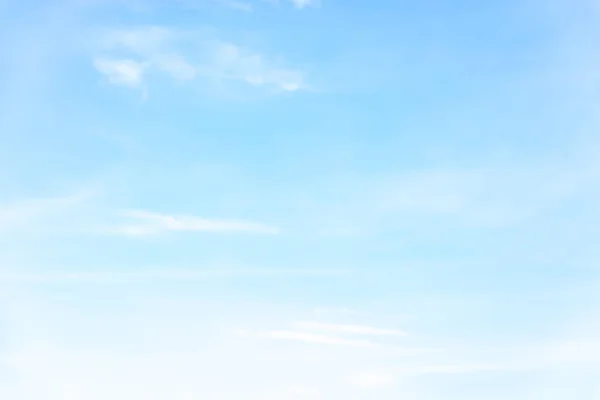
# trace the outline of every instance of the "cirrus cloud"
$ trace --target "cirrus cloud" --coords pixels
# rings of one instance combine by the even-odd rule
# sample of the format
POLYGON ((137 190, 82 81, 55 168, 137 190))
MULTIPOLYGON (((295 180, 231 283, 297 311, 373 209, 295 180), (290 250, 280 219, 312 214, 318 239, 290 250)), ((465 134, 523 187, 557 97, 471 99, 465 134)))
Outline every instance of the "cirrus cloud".
POLYGON ((109 232, 128 236, 143 236, 156 235, 168 232, 217 232, 221 233, 232 232, 240 232, 260 234, 276 234, 280 232, 277 227, 255 222, 236 220, 225 220, 209 219, 187 215, 170 215, 140 210, 130 210, 122 213, 122 216, 132 221, 108 229, 109 232))
POLYGON ((149 74, 162 74, 180 82, 201 79, 229 85, 236 84, 259 89, 274 90, 280 92, 293 92, 306 88, 305 75, 301 70, 289 66, 281 59, 236 44, 226 40, 216 39, 203 34, 185 32, 163 27, 150 26, 138 28, 109 30, 104 33, 99 41, 100 51, 94 62, 96 70, 107 77, 110 83, 132 87, 140 87, 149 74), (115 55, 127 53, 127 58, 119 58, 115 55), (183 48, 194 49, 184 51, 183 48))

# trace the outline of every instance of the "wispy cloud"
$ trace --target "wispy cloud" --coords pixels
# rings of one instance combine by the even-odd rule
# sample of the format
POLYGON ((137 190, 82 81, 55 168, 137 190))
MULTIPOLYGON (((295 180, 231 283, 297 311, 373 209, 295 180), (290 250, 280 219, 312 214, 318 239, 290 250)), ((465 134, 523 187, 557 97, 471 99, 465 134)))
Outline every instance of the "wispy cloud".
POLYGON ((321 217, 316 223, 329 226, 322 231, 329 234, 351 234, 377 231, 391 227, 396 228, 434 231, 438 229, 458 228, 479 229, 501 229, 514 227, 550 214, 563 204, 586 193, 598 180, 593 169, 580 160, 561 163, 543 160, 520 165, 483 165, 472 168, 434 168, 402 172, 373 177, 360 177, 341 183, 331 182, 330 187, 335 187, 339 196, 324 210, 313 212, 321 217))
POLYGON ((170 6, 181 7, 186 10, 201 11, 206 11, 207 6, 214 5, 236 11, 245 12, 252 12, 254 8, 252 1, 236 0, 173 0, 167 3, 158 3, 164 7, 165 5, 170 6))
POLYGON ((209 75, 214 75, 221 79, 242 81, 255 87, 266 86, 273 86, 285 91, 292 92, 304 88, 303 75, 299 70, 279 66, 272 61, 269 61, 264 55, 250 51, 228 42, 219 41, 214 44, 213 48, 212 61, 208 68, 213 70, 208 72, 209 75))
POLYGON ((122 212, 122 216, 135 222, 122 224, 107 230, 112 233, 133 236, 141 236, 156 235, 168 232, 213 232, 224 233, 231 232, 263 234, 278 234, 280 230, 276 227, 255 222, 235 220, 225 220, 207 219, 194 216, 184 215, 169 215, 146 211, 136 210, 122 212))
POLYGON ((187 61, 184 57, 178 54, 165 54, 156 57, 154 60, 154 65, 161 70, 169 75, 176 80, 181 81, 185 81, 194 79, 197 76, 198 70, 187 61))
POLYGON ((307 321, 305 322, 297 322, 292 325, 299 329, 313 331, 321 331, 333 333, 344 334, 366 335, 383 336, 407 336, 406 332, 398 330, 384 329, 369 326, 359 325, 349 325, 314 322, 307 321))
MULTIPOLYGON (((368 339, 356 338, 362 336, 405 336, 404 332, 396 330, 382 329, 361 325, 348 325, 314 322, 296 322, 292 324, 292 329, 285 329, 267 330, 251 334, 253 336, 260 338, 301 342, 315 344, 331 345, 352 346, 377 346, 377 343, 368 339)), ((242 330, 240 333, 247 335, 247 331, 242 330)))
MULTIPOLYGON (((9 373, 10 381, 0 379, 0 396, 13 399, 20 393, 26 393, 28 398, 64 399, 110 397, 118 400, 139 397, 154 399, 169 397, 187 398, 259 399, 362 398, 426 400, 436 398, 462 399, 505 398, 524 400, 534 398, 562 399, 576 387, 581 399, 596 399, 599 343, 594 339, 587 344, 574 339, 548 343, 540 339, 538 348, 532 349, 528 346, 495 348, 493 354, 484 353, 472 346, 445 353, 400 354, 368 342, 343 339, 337 336, 309 334, 295 330, 273 330, 239 333, 254 340, 228 334, 242 320, 271 320, 272 307, 254 309, 246 304, 225 304, 202 297, 182 296, 175 299, 153 291, 138 294, 149 301, 131 301, 131 290, 125 288, 114 291, 111 313, 94 305, 108 303, 84 291, 67 291, 56 298, 56 291, 39 292, 38 297, 27 299, 12 293, 1 309, 8 346, 2 366, 9 373), (145 334, 143 343, 138 344, 140 332, 145 334), (210 378, 198 382, 198 375, 210 378)), ((288 316, 291 310, 287 307, 279 312, 288 316)))
POLYGON ((284 340, 301 342, 313 344, 338 345, 345 346, 357 346, 361 347, 366 346, 372 346, 375 344, 369 340, 355 339, 349 339, 337 336, 324 334, 318 334, 301 331, 291 330, 270 330, 257 335, 260 337, 277 340, 284 340))
POLYGON ((215 279, 232 279, 248 277, 280 278, 299 277, 342 277, 346 272, 342 270, 310 269, 267 269, 251 268, 221 269, 217 268, 209 269, 192 269, 170 268, 168 269, 147 269, 139 271, 120 271, 116 270, 78 271, 71 272, 63 271, 8 273, 0 274, 0 283, 25 284, 49 284, 58 283, 63 284, 67 283, 80 284, 120 284, 137 283, 151 281, 199 281, 215 279))
POLYGON ((140 86, 147 75, 151 73, 162 73, 178 81, 190 81, 198 78, 222 82, 239 83, 252 87, 273 88, 282 91, 293 92, 306 87, 304 75, 300 70, 286 66, 285 62, 253 50, 199 33, 187 33, 163 27, 145 27, 141 28, 112 30, 105 32, 100 41, 101 51, 94 64, 97 70, 106 75, 111 83, 134 87, 140 86), (128 59, 119 59, 114 55, 124 51, 130 54, 128 59), (183 48, 193 48, 195 51, 184 51, 183 48))
POLYGON ((320 0, 290 0, 295 7, 299 9, 302 9, 308 7, 318 7, 322 4, 320 0))
POLYGON ((99 58, 94 61, 94 66, 101 74, 105 75, 110 83, 117 85, 121 85, 131 87, 140 87, 143 81, 143 75, 145 67, 144 64, 139 62, 128 59, 117 60, 115 59, 99 58))

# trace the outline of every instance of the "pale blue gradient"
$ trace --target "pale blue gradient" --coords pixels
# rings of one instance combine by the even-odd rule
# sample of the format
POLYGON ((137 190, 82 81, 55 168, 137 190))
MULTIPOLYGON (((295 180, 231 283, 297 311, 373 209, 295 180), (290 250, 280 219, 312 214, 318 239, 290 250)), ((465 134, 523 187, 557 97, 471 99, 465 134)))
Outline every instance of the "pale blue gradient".
POLYGON ((600 129, 600 6, 591 0, 513 1, 333 1, 117 0, 4 1, 0 1, 0 324, 0 398, 9 400, 242 399, 516 399, 599 399, 600 366, 600 129))

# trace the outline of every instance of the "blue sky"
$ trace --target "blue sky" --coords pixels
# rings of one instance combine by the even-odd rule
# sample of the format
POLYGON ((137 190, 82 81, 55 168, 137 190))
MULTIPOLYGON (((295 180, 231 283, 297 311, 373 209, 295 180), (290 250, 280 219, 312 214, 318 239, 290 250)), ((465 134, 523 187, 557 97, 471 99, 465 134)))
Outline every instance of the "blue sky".
POLYGON ((600 222, 600 122, 597 111, 600 100, 600 5, 592 0, 511 1, 497 2, 286 0, 6 0, 0 1, 0 258, 0 397, 12 400, 189 399, 309 400, 322 399, 441 399, 600 399, 600 248, 597 244, 600 222))

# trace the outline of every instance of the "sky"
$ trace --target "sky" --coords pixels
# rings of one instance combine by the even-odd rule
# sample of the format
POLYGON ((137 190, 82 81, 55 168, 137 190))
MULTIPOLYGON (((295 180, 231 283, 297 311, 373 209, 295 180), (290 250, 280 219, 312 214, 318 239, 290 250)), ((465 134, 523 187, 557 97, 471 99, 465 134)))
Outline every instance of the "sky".
POLYGON ((600 140, 600 3, 594 0, 421 1, 387 0, 0 0, 0 398, 10 400, 361 400, 600 399, 600 140))

